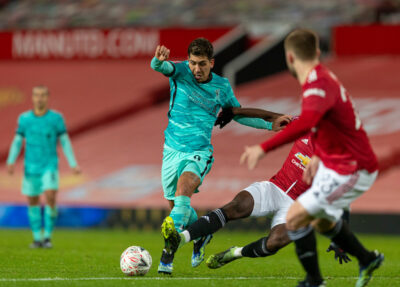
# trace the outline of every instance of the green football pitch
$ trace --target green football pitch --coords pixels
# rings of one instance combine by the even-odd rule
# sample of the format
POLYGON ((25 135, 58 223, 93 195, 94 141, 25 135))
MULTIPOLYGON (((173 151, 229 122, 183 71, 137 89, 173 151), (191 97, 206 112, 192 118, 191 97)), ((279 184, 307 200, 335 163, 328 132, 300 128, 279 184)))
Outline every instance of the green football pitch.
MULTIPOLYGON (((172 277, 158 276, 157 267, 163 242, 159 233, 151 231, 95 230, 56 230, 54 237, 54 248, 50 250, 30 250, 28 246, 32 239, 29 230, 4 230, 0 231, 0 286, 190 286, 293 286, 305 276, 295 256, 293 243, 271 257, 254 259, 244 258, 233 262, 217 270, 208 269, 204 263, 195 269, 190 266, 190 261, 192 244, 185 245, 175 256, 174 273, 172 277), (138 245, 148 249, 153 259, 153 264, 148 274, 143 277, 125 277, 119 269, 119 257, 123 250, 132 245, 138 245)), ((359 235, 361 239, 367 247, 379 250, 385 254, 385 262, 375 273, 369 286, 400 286, 400 236, 359 235)), ((333 259, 333 254, 324 252, 329 242, 324 238, 318 237, 319 256, 322 272, 329 286, 354 286, 359 267, 356 261, 341 265, 333 259)), ((263 233, 251 232, 230 232, 224 231, 216 234, 207 249, 207 255, 222 251, 234 245, 242 246, 261 237, 263 233)))

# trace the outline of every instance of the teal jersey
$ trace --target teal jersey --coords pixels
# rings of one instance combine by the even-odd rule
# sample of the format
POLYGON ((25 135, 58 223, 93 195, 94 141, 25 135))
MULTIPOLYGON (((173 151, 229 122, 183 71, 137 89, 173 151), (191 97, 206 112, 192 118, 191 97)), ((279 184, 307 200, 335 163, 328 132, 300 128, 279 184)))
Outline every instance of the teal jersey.
POLYGON ((67 132, 63 116, 59 113, 49 109, 43 116, 36 116, 33 111, 28 111, 20 115, 18 119, 18 125, 16 133, 24 137, 25 139, 25 153, 24 162, 25 174, 32 175, 42 174, 46 171, 54 171, 58 169, 58 164, 57 145, 59 136, 67 132))
POLYGON ((208 149, 212 149, 211 140, 211 133, 220 108, 231 107, 239 107, 240 105, 234 94, 228 79, 224 78, 212 73, 209 81, 201 83, 197 82, 189 68, 188 60, 183 62, 173 63, 174 68, 173 72, 169 75, 171 99, 170 100, 168 116, 169 120, 168 125, 165 131, 165 144, 173 149, 184 152, 190 152, 208 149))

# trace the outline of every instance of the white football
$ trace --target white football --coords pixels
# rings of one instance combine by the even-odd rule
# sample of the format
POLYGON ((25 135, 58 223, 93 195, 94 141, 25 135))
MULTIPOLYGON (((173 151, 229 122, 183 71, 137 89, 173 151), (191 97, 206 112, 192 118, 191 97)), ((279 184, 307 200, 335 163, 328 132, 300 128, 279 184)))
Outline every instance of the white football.
POLYGON ((120 267, 123 273, 129 276, 142 276, 146 274, 149 270, 152 264, 152 258, 149 252, 143 248, 139 246, 131 246, 124 250, 120 259, 120 267))

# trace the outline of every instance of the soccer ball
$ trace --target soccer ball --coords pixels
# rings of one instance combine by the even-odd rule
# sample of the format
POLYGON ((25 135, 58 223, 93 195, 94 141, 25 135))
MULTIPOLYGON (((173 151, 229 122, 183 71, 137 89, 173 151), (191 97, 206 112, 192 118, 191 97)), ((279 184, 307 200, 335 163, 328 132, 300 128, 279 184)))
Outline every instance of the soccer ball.
POLYGON ((149 252, 143 248, 139 246, 130 246, 121 254, 120 261, 120 267, 123 273, 129 276, 142 276, 146 274, 149 270, 152 264, 152 258, 149 252))

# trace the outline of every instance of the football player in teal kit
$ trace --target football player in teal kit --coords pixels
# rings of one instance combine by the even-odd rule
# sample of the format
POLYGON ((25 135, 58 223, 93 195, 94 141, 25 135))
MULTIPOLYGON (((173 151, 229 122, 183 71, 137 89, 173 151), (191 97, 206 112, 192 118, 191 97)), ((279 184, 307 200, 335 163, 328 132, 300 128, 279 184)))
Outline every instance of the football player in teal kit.
MULTIPOLYGON (((216 121, 218 112, 223 108, 241 107, 234 94, 228 79, 219 76, 210 71, 214 67, 213 46, 207 39, 199 38, 192 41, 188 48, 188 60, 181 62, 175 62, 167 61, 170 51, 166 46, 158 46, 151 62, 151 67, 169 78, 171 95, 168 116, 169 121, 165 133, 162 170, 162 184, 165 198, 170 202, 171 212, 164 222, 162 228, 163 233, 172 226, 180 231, 197 220, 197 215, 190 203, 192 194, 197 192, 205 176, 210 170, 213 163, 213 148, 211 144, 211 137, 212 129, 216 121)), ((256 128, 272 130, 278 130, 282 121, 288 121, 288 118, 280 114, 271 113, 270 122, 262 119, 235 116, 234 120, 242 124, 256 128)), ((192 259, 192 267, 198 266, 204 260, 204 248, 211 238, 211 234, 194 242, 194 247, 192 259)), ((166 245, 164 249, 158 269, 158 273, 171 274, 173 269, 173 254, 166 245)))
POLYGON ((59 183, 57 145, 59 141, 69 164, 75 174, 80 174, 80 169, 75 159, 73 151, 67 132, 63 116, 59 113, 48 108, 49 92, 47 86, 35 86, 32 92, 33 110, 28 111, 21 114, 18 119, 18 125, 15 136, 11 145, 7 162, 8 174, 14 174, 14 165, 19 154, 25 139, 24 174, 22 185, 22 193, 28 197, 28 216, 33 235, 33 243, 29 246, 32 248, 37 248, 41 247, 48 248, 52 247, 51 239, 54 226, 57 218, 56 195, 59 183), (44 232, 42 235, 42 215, 39 197, 41 194, 45 194, 46 200, 46 205, 44 211, 44 232))

